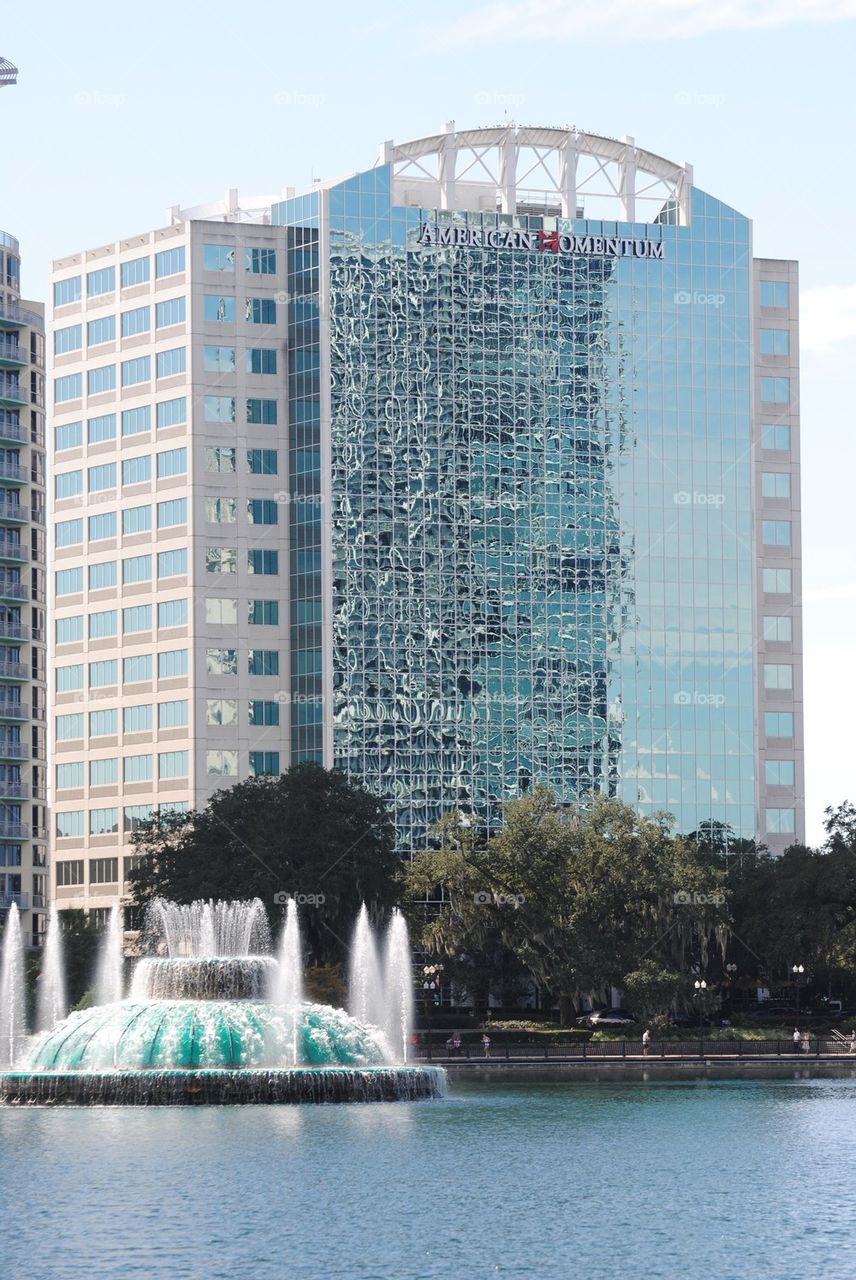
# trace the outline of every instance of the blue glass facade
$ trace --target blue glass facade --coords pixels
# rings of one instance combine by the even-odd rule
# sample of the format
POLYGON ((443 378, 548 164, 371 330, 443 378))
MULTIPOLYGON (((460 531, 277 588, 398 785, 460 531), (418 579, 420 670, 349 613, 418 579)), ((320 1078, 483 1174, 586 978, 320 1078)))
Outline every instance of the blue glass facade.
MULTIPOLYGON (((600 788, 648 811, 668 809, 687 832, 711 817, 729 823, 739 835, 754 835, 755 793, 752 590, 750 226, 745 217, 694 190, 689 225, 609 223, 394 207, 389 166, 382 165, 326 191, 276 207, 273 218, 288 227, 290 262, 289 436, 291 469, 292 698, 324 695, 333 762, 394 802, 402 850, 424 847, 433 822, 451 806, 469 809, 490 826, 502 801, 544 781, 568 801, 600 788), (556 233, 626 242, 623 251, 560 252, 556 233), (439 243, 448 227, 477 229, 476 243, 439 243), (329 590, 321 587, 325 531, 329 541, 329 590)), ((321 701, 292 721, 295 758, 319 755, 324 741, 321 701)))

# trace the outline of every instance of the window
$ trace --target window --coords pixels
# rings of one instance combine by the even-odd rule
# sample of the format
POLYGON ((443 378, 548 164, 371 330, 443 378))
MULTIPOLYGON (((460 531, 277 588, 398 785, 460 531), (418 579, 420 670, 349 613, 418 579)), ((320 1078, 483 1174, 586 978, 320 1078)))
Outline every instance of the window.
POLYGON ((122 581, 126 583, 131 582, 147 582, 151 576, 151 556, 130 556, 122 561, 122 581))
POLYGON ((90 879, 90 884, 110 884, 118 882, 118 857, 109 857, 107 858, 92 858, 89 865, 90 879))
POLYGON ((280 756, 278 751, 250 751, 249 756, 250 775, 255 777, 264 776, 278 776, 280 772, 280 756))
MULTIPOLYGON (((84 810, 56 813, 56 835, 60 838, 69 838, 83 835, 83 829, 84 810)), ((72 863, 61 863, 57 865, 57 882, 59 883, 60 867, 65 867, 77 865, 82 866, 82 861, 80 864, 72 863)))
POLYGON ((209 648, 206 651, 206 668, 208 674, 217 675, 237 675, 237 651, 233 649, 209 648))
POLYGON ((764 568, 763 573, 763 592, 768 593, 790 593, 792 589, 791 569, 772 569, 764 568))
POLYGON ((152 658, 150 654, 123 658, 123 683, 134 683, 144 681, 150 681, 152 677, 152 658))
POLYGON ((71 400, 82 398, 82 373, 77 373, 54 378, 54 397, 56 404, 71 400))
POLYGON ((768 281, 761 280, 760 285, 760 305, 766 307, 788 307, 788 282, 768 281))
POLYGON ((174 678, 186 676, 188 671, 188 653, 186 649, 163 652, 158 655, 158 679, 174 678))
POLYGON ((795 832, 795 810, 791 808, 766 808, 766 829, 768 833, 779 834, 791 834, 795 832))
POLYGON ((87 325, 87 345, 91 347, 115 340, 116 332, 115 316, 103 317, 89 321, 87 325))
POLYGON ((248 610, 248 621, 250 625, 279 625, 279 603, 275 600, 250 600, 248 610))
POLYGON ((84 735, 84 717, 82 713, 58 715, 55 724, 57 741, 66 741, 78 739, 82 739, 84 735))
POLYGON ((77 324, 63 328, 54 331, 54 351, 56 355, 68 353, 82 348, 82 325, 77 324))
POLYGON ((88 535, 90 542, 115 537, 117 532, 117 519, 115 511, 88 517, 88 535))
POLYGON ((236 449, 228 447, 210 447, 205 450, 206 458, 206 471, 214 473, 234 473, 236 469, 236 449))
POLYGON ((148 257, 141 257, 120 264, 120 284, 123 289, 148 282, 150 278, 150 261, 148 257))
POLYGON ((789 378, 777 377, 761 377, 761 400, 769 403, 788 404, 789 400, 789 378))
POLYGON ((275 525, 278 521, 277 503, 271 499, 249 499, 247 505, 250 524, 259 525, 275 525))
POLYGON ((58 452, 67 449, 81 447, 83 442, 83 425, 81 421, 70 423, 55 427, 55 451, 58 452))
MULTIPOLYGON (((184 296, 166 300, 156 303, 156 328, 167 327, 185 322, 186 316, 186 300, 184 296)), ((160 373, 157 376, 167 376, 160 373)))
POLYGON ((789 352, 789 334, 787 329, 766 329, 762 328, 760 332, 760 350, 763 355, 787 356, 789 352))
POLYGON ((180 751, 160 753, 158 757, 158 775, 161 779, 165 778, 184 777, 188 775, 188 751, 180 751))
POLYGON ((188 603, 187 599, 160 602, 157 607, 158 629, 188 625, 188 603))
POLYGON ((157 525, 158 529, 170 527, 186 523, 187 519, 187 498, 180 498, 157 503, 157 525))
POLYGON ((89 663, 89 684, 91 688, 111 686, 117 684, 117 660, 111 659, 89 663))
POLYGON ((276 250, 268 248, 250 248, 245 251, 245 262, 246 270, 254 274, 276 274, 276 250))
POLYGON ((235 423, 235 399, 227 397, 205 396, 203 400, 204 418, 205 422, 220 422, 235 423))
POLYGON ((238 604, 237 599, 212 597, 205 597, 205 617, 206 623, 217 625, 237 625, 238 604))
POLYGON ((59 693, 79 690, 83 688, 83 668, 82 663, 56 668, 56 691, 59 693))
POLYGON ((53 296, 54 306, 63 306, 79 300, 81 296, 81 277, 78 275, 64 280, 55 282, 53 288, 53 296))
MULTIPOLYGON (((55 543, 57 547, 64 547, 78 544, 83 542, 83 522, 81 518, 70 520, 62 521, 55 523, 55 543)), ((58 572, 57 581, 59 581, 60 574, 58 572)), ((82 581, 79 589, 82 589, 82 581)), ((74 572, 72 571, 60 571, 64 572, 74 572)))
POLYGON ((60 500, 77 496, 83 493, 83 474, 81 469, 67 472, 55 474, 55 499, 60 500))
POLYGON ((90 810, 90 822, 89 829, 91 835, 97 835, 110 834, 118 832, 118 808, 97 808, 90 810))
POLYGON ((790 690, 793 686, 793 668, 791 664, 764 664, 763 672, 764 682, 764 688, 768 690, 790 690))
POLYGON ((790 426, 783 424, 766 424, 761 426, 762 438, 762 448, 785 451, 790 449, 790 426))
POLYGON ((82 761, 56 765, 56 786, 58 790, 63 789, 82 788, 84 784, 84 767, 82 761))
POLYGON ((88 630, 90 639, 106 638, 116 635, 117 627, 117 614, 115 610, 91 611, 88 617, 88 630))
POLYGON ((251 549, 248 553, 248 569, 251 574, 272 575, 278 574, 278 552, 274 550, 251 549))
POLYGON ((121 314, 121 334, 123 338, 133 336, 150 331, 150 306, 144 306, 126 311, 121 314))
POLYGON ((157 454, 157 478, 162 479, 185 473, 187 469, 187 453, 186 448, 183 447, 162 452, 157 454))
POLYGON ((151 507, 146 505, 123 509, 122 517, 123 534, 128 535, 143 533, 151 530, 151 507))
POLYGON ((87 273, 87 296, 92 297, 115 291, 115 266, 108 266, 87 273))
POLYGON ((125 756, 123 763, 123 778, 125 782, 139 782, 152 780, 152 756, 148 754, 125 756))
POLYGON ((157 353, 156 360, 156 376, 160 379, 175 376, 186 371, 186 348, 181 347, 157 353))
POLYGON ((126 833, 132 833, 137 830, 145 823, 151 819, 153 810, 152 805, 144 805, 126 806, 123 811, 123 828, 126 833))
POLYGON ((117 580, 117 572, 116 561, 105 561, 107 562, 90 563, 88 567, 88 584, 91 591, 115 587, 117 580))
POLYGON ((185 249, 184 245, 160 252, 155 255, 155 272, 156 278, 162 278, 185 271, 185 249))
POLYGON ((279 655, 278 651, 251 649, 248 653, 248 671, 250 675, 274 676, 279 674, 279 655))
POLYGON ((150 430, 151 424, 151 407, 147 405, 138 408, 122 411, 122 437, 129 436, 150 430))
POLYGON ((209 775, 226 776, 237 776, 238 766, 238 755, 237 751, 216 749, 206 751, 206 770, 209 775))
POLYGON ((88 468, 87 488, 90 493, 101 491, 116 487, 116 463, 108 463, 98 465, 88 468))
POLYGON ((89 718, 89 730, 90 736, 110 736, 118 733, 118 712, 116 708, 91 712, 89 718))
POLYGON ((246 351, 246 372, 253 374, 277 374, 277 354, 275 349, 259 348, 251 348, 246 351))
POLYGON ((793 760, 766 760, 765 765, 765 781, 767 785, 793 786, 795 779, 795 766, 793 760))
POLYGON ((57 645, 81 642, 83 638, 83 615, 57 619, 55 623, 55 639, 57 645))
POLYGON ((123 387, 149 382, 151 377, 151 363, 149 355, 123 361, 121 367, 121 378, 123 387))
POLYGON ((83 567, 76 567, 71 569, 56 571, 56 592, 57 596, 83 592, 83 567))
POLYGON ((224 346, 211 346, 205 345, 203 349, 203 366, 205 371, 232 373, 236 371, 236 355, 234 347, 224 346))
POLYGON ((151 630, 152 622, 152 606, 147 604, 123 608, 123 634, 131 634, 151 630))
POLYGON ((790 473, 779 473, 763 472, 762 477, 762 496, 766 498, 789 498, 791 493, 790 473))
POLYGON ((274 299, 253 297, 247 299, 245 319, 249 322, 255 324, 276 324, 276 303, 274 299))
POLYGON ((234 523, 236 519, 236 499, 232 497, 207 497, 205 501, 206 515, 206 521, 210 523, 234 523))
POLYGON ((235 247, 225 244, 206 243, 203 247, 203 267, 205 271, 233 272, 235 268, 235 247))
POLYGON ((156 409, 156 420, 158 429, 186 423, 186 397, 180 397, 175 399, 158 403, 156 409))
MULTIPOLYGON (((84 885, 84 866, 83 859, 75 860, 58 861, 56 865, 56 883, 58 887, 67 887, 84 885)), ((57 834, 60 834, 59 827, 61 820, 67 817, 72 819, 75 815, 69 814, 67 815, 57 815, 57 834)), ((80 814, 81 824, 81 830, 68 833, 82 836, 82 810, 80 814)))
POLYGON ((788 642, 792 637, 792 619, 788 616, 763 616, 763 634, 765 641, 788 642))
POLYGON ((247 454, 247 466, 250 474, 274 475, 278 474, 278 455, 276 450, 268 449, 248 449, 247 454))
POLYGON ((209 726, 230 725, 237 723, 237 700, 233 699, 207 699, 206 722, 209 726))
POLYGON ((762 525, 762 534, 763 544, 769 546, 791 546, 791 521, 783 521, 763 520, 762 525))
POLYGON ((276 726, 280 724, 280 708, 279 703, 272 701, 251 700, 249 704, 249 724, 253 726, 276 726))
POLYGON ((188 722, 188 700, 162 702, 158 706, 158 725, 159 729, 173 728, 186 726, 188 722))
POLYGON ((91 445, 116 439, 116 416, 112 413, 88 419, 87 424, 87 442, 91 445))
POLYGON ((208 546, 206 550, 206 572, 213 573, 235 573, 237 569, 237 552, 235 548, 208 546))
POLYGON ((133 706, 125 707, 123 711, 123 729, 126 734, 133 733, 150 732, 152 727, 152 704, 140 704, 133 706))
POLYGON ((109 365, 87 370, 87 394, 92 395, 105 393, 113 390, 116 385, 116 370, 115 365, 109 365))
POLYGON ((90 786, 105 786, 115 784, 118 780, 118 757, 90 760, 89 765, 89 778, 90 786))
POLYGON ((187 548, 158 553, 157 562, 158 579, 178 575, 185 575, 187 571, 187 548))
POLYGON ((277 423, 277 402, 273 399, 248 399, 246 403, 246 416, 248 424, 258 424, 269 425, 277 423))
POLYGON ((146 455, 136 456, 122 460, 122 486, 145 483, 151 480, 151 455, 146 455))
POLYGON ((235 298, 215 295, 205 295, 204 299, 203 314, 205 321, 210 322, 233 323, 235 319, 235 298))

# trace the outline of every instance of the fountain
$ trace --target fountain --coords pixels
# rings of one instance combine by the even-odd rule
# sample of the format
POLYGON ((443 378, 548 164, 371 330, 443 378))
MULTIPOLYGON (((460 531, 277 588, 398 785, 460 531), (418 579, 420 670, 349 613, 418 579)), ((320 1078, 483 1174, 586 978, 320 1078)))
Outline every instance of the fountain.
POLYGON ((99 951, 96 981, 96 1003, 100 1005, 112 1003, 122 999, 124 961, 121 911, 118 905, 114 905, 110 911, 107 928, 103 936, 99 951))
POLYGON ((41 972, 38 983, 37 1002, 37 1026, 39 1031, 49 1031, 66 1016, 67 1009, 60 915, 54 906, 51 910, 48 922, 41 972))
MULTIPOLYGON (((149 1104, 381 1101, 438 1097, 444 1090, 444 1074, 439 1068, 407 1064, 408 1010, 412 1003, 412 980, 404 919, 395 912, 388 931, 386 975, 376 972, 383 999, 365 1000, 384 1027, 303 998, 301 945, 296 903, 290 899, 277 960, 265 951, 270 944, 266 913, 259 900, 243 903, 152 904, 142 936, 148 954, 137 960, 127 998, 121 999, 121 930, 118 909, 104 940, 98 966, 99 992, 117 997, 69 1015, 24 1043, 21 933, 11 915, 4 944, 2 1015, 9 1070, 0 1071, 0 1103, 149 1104)), ((55 982, 44 977, 45 990, 55 982)))
POLYGON ((24 983, 24 954, 18 907, 13 903, 9 909, 3 940, 2 957, 0 964, 0 1065, 13 1066, 19 1054, 26 1034, 26 1017, 24 983))
POLYGON ((384 984, 374 933, 369 920, 368 911, 364 903, 360 911, 354 933, 350 952, 348 1009, 352 1017, 361 1022, 366 1022, 383 1027, 385 1020, 384 984))

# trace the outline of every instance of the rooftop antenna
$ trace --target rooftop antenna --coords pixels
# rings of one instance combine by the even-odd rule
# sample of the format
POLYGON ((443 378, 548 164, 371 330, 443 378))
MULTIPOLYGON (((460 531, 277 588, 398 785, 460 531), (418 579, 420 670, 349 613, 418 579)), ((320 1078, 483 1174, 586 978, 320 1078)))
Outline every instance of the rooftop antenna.
POLYGON ((17 83, 18 68, 6 58, 0 57, 0 87, 8 85, 13 85, 17 83))

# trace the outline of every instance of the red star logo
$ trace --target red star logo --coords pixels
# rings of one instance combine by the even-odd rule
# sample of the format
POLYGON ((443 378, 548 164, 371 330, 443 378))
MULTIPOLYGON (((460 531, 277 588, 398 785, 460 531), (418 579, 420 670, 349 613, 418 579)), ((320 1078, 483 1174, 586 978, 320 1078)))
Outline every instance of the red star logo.
POLYGON ((538 232, 539 240, 537 248, 543 252, 548 250, 554 253, 559 253, 559 235, 558 231, 548 232, 542 230, 538 232))

